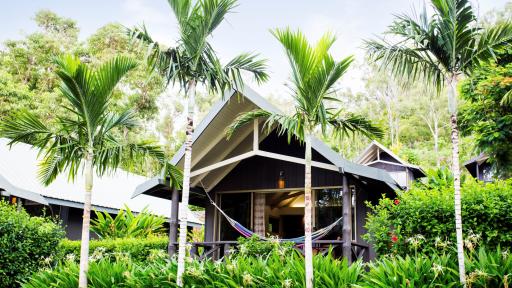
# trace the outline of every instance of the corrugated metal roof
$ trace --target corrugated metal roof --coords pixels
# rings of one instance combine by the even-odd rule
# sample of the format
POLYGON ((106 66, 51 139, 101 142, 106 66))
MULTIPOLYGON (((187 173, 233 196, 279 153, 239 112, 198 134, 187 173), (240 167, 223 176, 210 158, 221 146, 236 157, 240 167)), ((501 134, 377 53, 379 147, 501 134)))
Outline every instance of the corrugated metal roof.
POLYGON ((15 196, 21 198, 30 200, 44 205, 48 205, 49 204, 44 197, 37 193, 32 192, 24 189, 19 188, 11 184, 6 178, 1 175, 0 176, 0 189, 3 190, 2 195, 7 196, 15 196))
MULTIPOLYGON (((15 186, 42 196, 50 203, 56 200, 68 201, 68 206, 74 207, 73 203, 83 204, 84 190, 84 185, 85 181, 83 175, 78 175, 74 182, 69 182, 66 175, 59 175, 55 181, 48 186, 45 186, 37 180, 38 158, 37 160, 38 152, 30 146, 25 144, 15 144, 10 150, 7 145, 8 139, 0 139, 0 175, 10 183, 15 186)), ((119 168, 115 173, 101 177, 95 177, 92 196, 92 205, 98 208, 107 208, 102 210, 116 211, 123 208, 125 204, 134 212, 139 212, 147 206, 149 211, 153 213, 167 218, 170 216, 171 204, 171 200, 164 200, 154 197, 144 195, 135 199, 131 199, 131 195, 134 189, 140 184, 146 182, 149 178, 129 173, 119 168)), ((188 221, 197 224, 204 224, 196 216, 188 211, 188 221)))

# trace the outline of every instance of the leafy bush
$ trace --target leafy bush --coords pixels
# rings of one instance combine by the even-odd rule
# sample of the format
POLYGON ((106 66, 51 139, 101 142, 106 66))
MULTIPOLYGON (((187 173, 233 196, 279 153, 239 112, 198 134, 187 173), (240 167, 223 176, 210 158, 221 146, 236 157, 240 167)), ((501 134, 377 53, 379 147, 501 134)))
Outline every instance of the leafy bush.
MULTIPOLYGON (((140 262, 145 261, 149 258, 153 257, 155 253, 162 253, 166 254, 168 242, 168 237, 149 237, 147 238, 128 238, 110 239, 90 240, 90 246, 91 258, 103 258, 107 256, 115 257, 119 255, 128 255, 133 261, 140 262)), ((80 241, 63 240, 59 245, 59 253, 60 259, 66 258, 69 259, 79 259, 80 251, 80 241)))
MULTIPOLYGON (((422 188, 429 189, 437 189, 449 187, 453 187, 454 179, 452 171, 447 167, 439 167, 441 168, 428 170, 426 173, 426 177, 422 178, 414 184, 422 188)), ((461 177, 461 184, 465 183, 466 176, 464 173, 461 177)))
MULTIPOLYGON (((376 206, 370 205, 374 213, 369 214, 366 226, 369 232, 365 236, 374 246, 379 255, 390 254, 406 255, 413 253, 431 254, 440 250, 450 252, 456 240, 455 236, 453 191, 451 187, 441 186, 434 189, 427 189, 419 187, 413 187, 410 191, 403 193, 396 199, 382 198, 376 206)), ((480 243, 485 243, 490 248, 498 247, 512 247, 512 191, 512 180, 485 183, 467 180, 462 187, 462 210, 463 228, 466 248, 472 250, 480 243)))
MULTIPOLYGON (((355 262, 349 267, 345 261, 334 260, 331 256, 314 255, 314 274, 315 287, 362 287, 366 288, 391 287, 460 287, 456 259, 447 255, 437 255, 429 256, 423 255, 402 257, 398 256, 384 257, 370 264, 355 262)), ((189 258, 184 276, 184 287, 288 287, 304 287, 304 259, 295 249, 286 254, 281 254, 282 250, 274 250, 265 257, 247 257, 231 256, 221 261, 197 261, 189 258)), ((122 287, 175 287, 177 266, 175 261, 162 258, 146 263, 135 263, 125 259, 113 259, 109 258, 91 262, 88 277, 91 288, 122 287)), ((470 253, 466 260, 468 275, 468 287, 474 288, 487 287, 508 287, 512 273, 512 255, 499 249, 488 251, 482 248, 477 252, 470 253)), ((48 270, 37 273, 31 280, 24 284, 24 288, 63 287, 76 287, 78 268, 75 262, 65 262, 52 271, 48 270)))
POLYGON ((126 205, 125 208, 119 211, 119 212, 114 219, 109 213, 95 211, 96 219, 91 219, 91 231, 95 232, 100 238, 108 239, 121 238, 130 238, 147 237, 164 233, 165 229, 163 225, 165 221, 164 217, 154 215, 148 212, 147 207, 142 210, 139 214, 135 215, 133 213, 126 205))
POLYGON ((274 251, 279 251, 282 253, 287 253, 293 249, 293 242, 279 242, 277 238, 275 240, 267 241, 261 241, 257 235, 253 235, 253 236, 249 238, 239 237, 238 242, 238 249, 234 251, 234 256, 239 255, 243 257, 252 257, 267 256, 274 251))
POLYGON ((50 265, 53 260, 53 255, 57 250, 57 246, 60 240, 64 237, 64 233, 60 225, 47 218, 37 217, 32 217, 22 209, 18 210, 15 206, 4 201, 0 201, 0 287, 14 287, 18 286, 17 282, 21 281, 44 265, 50 265))
MULTIPOLYGON (((286 256, 274 251, 266 257, 230 257, 221 262, 188 260, 184 278, 185 287, 299 287, 304 286, 303 280, 305 276, 303 258, 297 251, 291 251, 286 256)), ((148 263, 135 264, 126 260, 103 259, 91 263, 88 274, 89 287, 175 287, 177 265, 174 260, 159 260, 148 263)), ((363 267, 360 261, 349 267, 345 261, 336 260, 329 256, 316 255, 314 259, 315 271, 315 287, 347 287, 360 281, 363 267)), ((78 276, 77 262, 65 262, 52 271, 48 270, 37 273, 31 280, 24 284, 24 288, 61 287, 76 287, 76 280, 78 276)))

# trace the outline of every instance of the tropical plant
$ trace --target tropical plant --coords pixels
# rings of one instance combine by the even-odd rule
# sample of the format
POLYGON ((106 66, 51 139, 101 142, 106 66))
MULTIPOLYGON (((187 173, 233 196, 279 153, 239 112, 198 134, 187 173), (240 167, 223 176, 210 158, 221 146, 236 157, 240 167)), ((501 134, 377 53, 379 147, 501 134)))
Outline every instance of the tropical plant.
POLYGON ((91 219, 91 230, 99 237, 103 239, 128 238, 135 238, 146 237, 162 233, 166 230, 163 225, 166 221, 163 217, 151 214, 146 207, 139 213, 136 216, 126 204, 125 208, 120 210, 114 219, 109 213, 95 211, 96 219, 91 219))
MULTIPOLYGON (((165 253, 169 241, 168 237, 158 236, 150 236, 146 238, 128 238, 106 239, 94 239, 90 241, 90 255, 98 255, 100 251, 104 258, 111 258, 116 255, 121 254, 129 255, 132 261, 137 262, 142 262, 151 261, 152 255, 156 254, 165 253)), ((60 242, 58 246, 58 252, 57 258, 63 260, 78 260, 80 255, 80 241, 70 240, 65 239, 60 242)))
POLYGON ((4 201, 0 199, 0 287, 19 287, 19 282, 25 280, 36 270, 43 266, 48 266, 54 263, 55 257, 58 251, 57 245, 64 236, 64 232, 60 225, 48 218, 38 217, 32 217, 22 208, 4 201))
MULTIPOLYGON (((441 168, 426 170, 426 177, 419 179, 414 185, 421 187, 427 190, 432 189, 440 189, 444 188, 449 187, 453 188, 453 174, 451 170, 447 167, 439 167, 441 168)), ((465 181, 465 175, 462 175, 461 180, 461 185, 463 185, 465 181)))
MULTIPOLYGON (((256 55, 244 53, 235 57, 226 64, 222 65, 211 45, 209 39, 215 29, 221 24, 225 17, 236 5, 236 0, 200 0, 195 2, 191 0, 168 0, 178 22, 179 39, 174 47, 165 48, 151 38, 145 27, 133 29, 129 31, 132 38, 137 42, 149 47, 149 62, 153 69, 166 77, 168 83, 178 84, 188 100, 188 109, 185 148, 182 195, 182 205, 188 206, 190 186, 190 177, 192 150, 192 138, 196 88, 198 84, 203 86, 211 92, 221 92, 233 87, 241 89, 243 85, 242 71, 246 71, 252 74, 258 83, 265 81, 268 77, 265 71, 266 67, 263 60, 258 60, 256 55)), ((185 214, 180 216, 180 226, 178 256, 178 285, 181 286, 181 280, 184 269, 187 216, 185 214)), ((170 231, 171 237, 175 234, 175 231, 170 231)))
POLYGON ((448 106, 450 115, 452 150, 452 168, 454 176, 454 192, 455 216, 460 279, 461 283, 465 284, 465 277, 462 226, 460 199, 459 132, 457 121, 457 85, 460 78, 471 73, 475 68, 495 57, 495 51, 508 45, 512 39, 512 23, 508 22, 501 23, 489 28, 482 28, 476 16, 469 0, 432 0, 433 15, 429 15, 425 6, 418 16, 398 15, 386 33, 392 36, 392 40, 383 39, 366 41, 366 47, 370 59, 377 62, 391 70, 396 77, 405 82, 411 82, 422 80, 437 88, 438 93, 447 88, 448 94, 448 106))
MULTIPOLYGON (((421 186, 415 186, 395 199, 381 198, 378 204, 368 206, 373 210, 368 215, 366 224, 367 234, 362 237, 372 244, 379 256, 390 254, 404 256, 419 253, 426 255, 436 254, 441 252, 450 253, 455 250, 456 237, 454 227, 453 189, 452 184, 448 185, 444 182, 440 182, 441 185, 421 186)), ((506 247, 512 247, 512 218, 509 211, 512 207, 512 180, 487 183, 467 179, 462 186, 462 192, 464 196, 462 200, 462 216, 466 218, 462 227, 469 233, 465 233, 464 243, 467 250, 473 250, 484 243, 487 248, 506 247)))
POLYGON ((87 287, 86 274, 88 263, 90 224, 91 196, 93 185, 93 174, 101 175, 113 171, 124 161, 133 161, 133 163, 142 163, 145 156, 150 156, 163 161, 164 155, 159 146, 150 142, 132 143, 126 141, 117 136, 121 131, 138 127, 135 114, 129 110, 119 113, 114 113, 109 110, 112 99, 112 91, 123 76, 136 66, 136 62, 129 58, 121 56, 113 58, 93 70, 74 56, 66 55, 55 60, 57 68, 56 73, 62 82, 60 92, 66 101, 64 107, 69 113, 65 115, 61 115, 52 123, 44 123, 33 114, 27 111, 22 111, 3 121, 0 127, 0 136, 10 139, 9 145, 21 142, 31 145, 38 149, 42 158, 39 167, 39 180, 46 185, 53 182, 59 174, 68 173, 68 179, 72 180, 83 171, 85 175, 85 185, 80 267, 80 287, 87 287))
POLYGON ((472 135, 478 153, 484 153, 489 157, 487 161, 493 166, 494 176, 500 178, 507 178, 512 176, 512 94, 512 84, 509 79, 512 75, 512 49, 509 48, 502 52, 497 54, 497 59, 496 63, 491 63, 477 69, 472 75, 462 82, 461 89, 461 98, 465 100, 460 110, 461 128, 463 135, 472 135), (507 102, 508 97, 510 97, 511 102, 507 102))
POLYGON ((277 40, 281 42, 286 52, 292 70, 291 83, 291 89, 294 100, 295 111, 293 115, 289 115, 259 109, 240 114, 227 129, 228 138, 241 127, 259 119, 265 119, 264 127, 269 133, 277 124, 280 135, 287 133, 289 142, 293 136, 305 142, 305 229, 306 287, 312 287, 313 283, 312 250, 311 234, 312 230, 312 221, 311 217, 312 201, 311 191, 312 139, 314 133, 318 129, 325 135, 328 129, 332 130, 332 135, 343 136, 352 133, 360 133, 368 137, 381 136, 383 132, 361 116, 346 113, 328 106, 329 102, 334 104, 340 101, 334 95, 334 86, 343 75, 352 61, 352 57, 345 58, 340 61, 335 61, 328 51, 335 41, 335 37, 329 33, 324 35, 315 46, 311 46, 304 35, 300 31, 294 32, 288 29, 277 29, 271 32, 277 40))
MULTIPOLYGON (((423 255, 400 257, 386 257, 365 265, 359 261, 349 266, 346 259, 342 261, 334 259, 331 255, 315 255, 315 287, 335 288, 342 287, 404 287, 460 287, 458 279, 456 258, 445 255, 423 255)), ((190 259, 183 280, 186 287, 226 288, 231 287, 260 287, 264 288, 277 287, 289 288, 294 287, 304 287, 304 258, 296 251, 284 254, 278 249, 263 257, 227 257, 222 261, 198 260, 190 259)), ((133 262, 128 258, 102 258, 92 263, 88 275, 91 288, 122 287, 176 287, 177 262, 166 257, 144 263, 133 262)), ((468 280, 468 286, 475 288, 494 287, 509 287, 512 266, 512 257, 507 250, 494 249, 488 250, 482 248, 467 255, 468 271, 471 271, 468 280)), ((26 288, 53 287, 71 288, 76 287, 78 268, 74 262, 65 261, 53 270, 44 270, 37 273, 22 286, 26 288)))

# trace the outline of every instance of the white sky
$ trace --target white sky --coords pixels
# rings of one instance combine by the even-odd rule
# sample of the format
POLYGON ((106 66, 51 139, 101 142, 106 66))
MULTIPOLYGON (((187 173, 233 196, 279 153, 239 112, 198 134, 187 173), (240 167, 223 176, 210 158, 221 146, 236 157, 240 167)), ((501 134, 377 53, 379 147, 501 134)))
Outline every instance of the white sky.
MULTIPOLYGON (((284 85, 289 74, 287 60, 279 44, 269 32, 269 29, 288 26, 301 29, 313 41, 326 31, 333 31, 339 39, 331 51, 338 58, 355 54, 357 62, 362 63, 363 52, 360 48, 363 40, 383 32, 393 19, 393 14, 408 12, 424 2, 419 0, 323 0, 319 1, 305 0, 240 0, 234 14, 228 15, 227 20, 216 32, 212 40, 213 46, 223 60, 227 60, 241 52, 256 52, 268 60, 269 70, 271 74, 271 80, 262 86, 250 85, 264 96, 271 94, 279 95, 286 92, 284 85)), ((1 24, 0 29, 0 42, 8 39, 19 38, 23 35, 34 31, 35 27, 31 18, 39 9, 49 9, 63 16, 75 19, 81 29, 81 37, 85 38, 98 28, 110 22, 118 22, 129 27, 140 24, 144 22, 156 39, 170 45, 177 37, 174 18, 166 0, 92 0, 86 1, 66 0, 18 0, 4 2, 0 11, 1 24)), ((344 78, 343 87, 357 91, 361 90, 360 73, 354 64, 344 78)), ((502 8, 508 0, 480 0, 474 2, 481 15, 494 8, 502 8)))

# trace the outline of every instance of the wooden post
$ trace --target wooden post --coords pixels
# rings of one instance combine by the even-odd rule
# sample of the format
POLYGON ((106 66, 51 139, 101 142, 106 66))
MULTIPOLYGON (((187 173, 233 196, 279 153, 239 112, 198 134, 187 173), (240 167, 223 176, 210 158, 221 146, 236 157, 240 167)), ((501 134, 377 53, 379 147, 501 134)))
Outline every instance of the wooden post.
POLYGON ((169 237, 168 252, 170 256, 173 256, 176 252, 176 247, 178 231, 178 222, 179 200, 179 192, 176 188, 172 188, 172 197, 170 222, 169 237))
POLYGON ((343 205, 342 207, 343 211, 343 242, 344 240, 343 247, 343 256, 347 259, 349 266, 352 262, 352 254, 351 250, 352 234, 352 210, 351 191, 349 191, 347 175, 343 174, 343 205))

